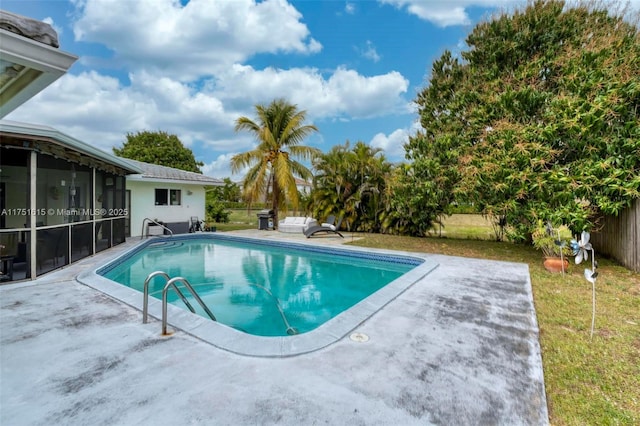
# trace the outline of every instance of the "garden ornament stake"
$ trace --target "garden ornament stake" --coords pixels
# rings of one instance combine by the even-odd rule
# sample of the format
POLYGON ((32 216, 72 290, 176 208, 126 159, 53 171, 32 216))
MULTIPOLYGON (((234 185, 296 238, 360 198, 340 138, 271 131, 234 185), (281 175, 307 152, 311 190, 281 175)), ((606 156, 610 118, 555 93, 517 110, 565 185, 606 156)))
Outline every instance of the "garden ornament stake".
POLYGON ((584 272, 585 277, 592 285, 592 317, 590 337, 592 340, 595 326, 596 293, 595 295, 595 282, 598 275, 594 249, 589 241, 591 235, 584 230, 579 241, 577 238, 571 241, 571 245, 575 259, 576 264, 580 264, 584 260, 588 260, 590 250, 591 251, 592 267, 591 269, 587 268, 584 272))
POLYGON ((564 260, 563 253, 566 242, 562 240, 560 233, 558 229, 557 234, 558 237, 556 241, 555 239, 555 243, 559 248, 562 267, 562 276, 564 279, 565 275, 564 260))

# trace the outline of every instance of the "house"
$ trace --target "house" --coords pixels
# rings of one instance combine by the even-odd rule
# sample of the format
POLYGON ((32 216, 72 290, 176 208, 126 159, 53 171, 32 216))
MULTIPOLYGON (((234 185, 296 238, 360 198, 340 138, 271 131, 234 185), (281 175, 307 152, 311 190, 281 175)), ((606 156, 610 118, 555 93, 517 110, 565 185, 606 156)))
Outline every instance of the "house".
POLYGON ((295 176, 295 181, 298 192, 305 195, 309 195, 310 193, 312 188, 312 184, 300 178, 296 177, 295 176))
POLYGON ((130 236, 140 236, 147 233, 150 220, 161 222, 174 233, 186 233, 191 225, 190 220, 193 216, 203 221, 205 214, 205 198, 207 187, 225 185, 222 180, 200 174, 163 166, 146 163, 129 159, 122 159, 143 172, 138 174, 131 174, 126 176, 127 198, 130 202, 131 231, 130 236))

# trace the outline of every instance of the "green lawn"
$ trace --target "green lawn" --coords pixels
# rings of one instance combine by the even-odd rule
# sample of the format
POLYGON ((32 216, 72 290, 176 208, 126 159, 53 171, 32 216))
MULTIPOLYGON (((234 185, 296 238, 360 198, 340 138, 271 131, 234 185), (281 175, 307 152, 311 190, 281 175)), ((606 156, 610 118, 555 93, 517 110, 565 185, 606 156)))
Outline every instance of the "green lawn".
POLYGON ((435 229, 430 232, 430 236, 439 237, 443 237, 461 239, 470 239, 493 240, 496 238, 490 221, 479 214, 455 214, 448 217, 444 217, 442 221, 442 226, 436 224, 435 229))
POLYGON ((228 223, 208 223, 208 225, 215 226, 219 232, 247 229, 257 229, 257 214, 260 209, 256 209, 248 211, 247 209, 232 209, 231 212, 228 223))
MULTIPOLYGON (((403 237, 377 234, 356 234, 361 238, 348 243, 357 246, 432 253, 528 263, 530 270, 537 316, 539 325, 546 390, 551 424, 559 425, 640 425, 640 274, 634 273, 606 259, 599 259, 599 275, 597 281, 596 333, 590 341, 591 305, 591 285, 583 277, 584 266, 572 264, 566 276, 548 273, 542 266, 542 255, 532 247, 492 241, 494 237, 491 224, 479 215, 454 215, 444 220, 443 234, 449 238, 430 237, 426 238, 403 237)), ((216 224, 218 230, 253 229, 257 227, 256 211, 234 210, 229 224, 216 224)))

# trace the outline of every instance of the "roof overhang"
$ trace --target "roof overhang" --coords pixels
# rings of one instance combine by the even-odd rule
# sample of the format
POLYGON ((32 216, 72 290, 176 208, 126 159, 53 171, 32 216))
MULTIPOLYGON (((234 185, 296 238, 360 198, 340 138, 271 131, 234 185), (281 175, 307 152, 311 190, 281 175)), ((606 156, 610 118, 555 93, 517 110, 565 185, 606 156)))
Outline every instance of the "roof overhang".
POLYGON ((142 170, 128 162, 114 155, 108 153, 48 126, 21 123, 4 120, 0 120, 0 147, 8 146, 33 150, 49 154, 59 158, 64 158, 71 161, 109 171, 118 174, 142 173, 142 170))
POLYGON ((149 177, 144 176, 140 174, 132 174, 127 176, 127 181, 143 182, 156 183, 168 183, 185 185, 196 186, 208 187, 217 186, 224 186, 224 182, 211 181, 213 182, 201 181, 190 180, 174 179, 169 179, 149 177))
POLYGON ((71 66, 79 57, 40 42, 32 40, 4 29, 0 29, 0 118, 2 118, 17 108, 66 73, 71 66))

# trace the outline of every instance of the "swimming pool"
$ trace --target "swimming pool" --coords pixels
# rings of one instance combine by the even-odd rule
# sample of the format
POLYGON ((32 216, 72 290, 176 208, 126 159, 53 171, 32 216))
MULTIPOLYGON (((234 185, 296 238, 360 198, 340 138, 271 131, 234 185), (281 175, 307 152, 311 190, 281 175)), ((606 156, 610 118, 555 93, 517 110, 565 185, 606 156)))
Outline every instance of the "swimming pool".
MULTIPOLYGON (((259 244, 252 242, 201 238, 184 240, 176 239, 151 243, 119 263, 103 269, 100 273, 107 278, 140 291, 147 276, 155 271, 164 271, 171 277, 185 277, 219 322, 250 334, 262 336, 283 336, 309 332, 344 311, 423 262, 415 258, 354 255, 346 256, 323 251, 259 244)), ((166 279, 160 276, 150 280, 149 295, 161 300, 166 279)), ((205 311, 186 290, 184 295, 199 315, 209 318, 205 311)), ((187 307, 174 290, 168 293, 169 302, 184 309, 187 307)))
MULTIPOLYGON (((321 247, 311 244, 266 240, 218 234, 190 235, 145 241, 102 267, 78 278, 82 282, 139 308, 142 300, 142 282, 151 271, 163 270, 172 277, 185 275, 222 324, 202 318, 194 319, 194 314, 176 309, 182 302, 170 291, 176 306, 170 306, 169 323, 227 350, 250 355, 283 356, 306 352, 323 347, 342 337, 435 267, 434 263, 418 255, 375 250, 321 247), (130 286, 129 291, 112 286, 116 282, 130 286)), ((157 295, 164 285, 164 279, 151 284, 150 294, 157 295)), ((157 316, 159 300, 150 304, 150 314, 157 316)))

